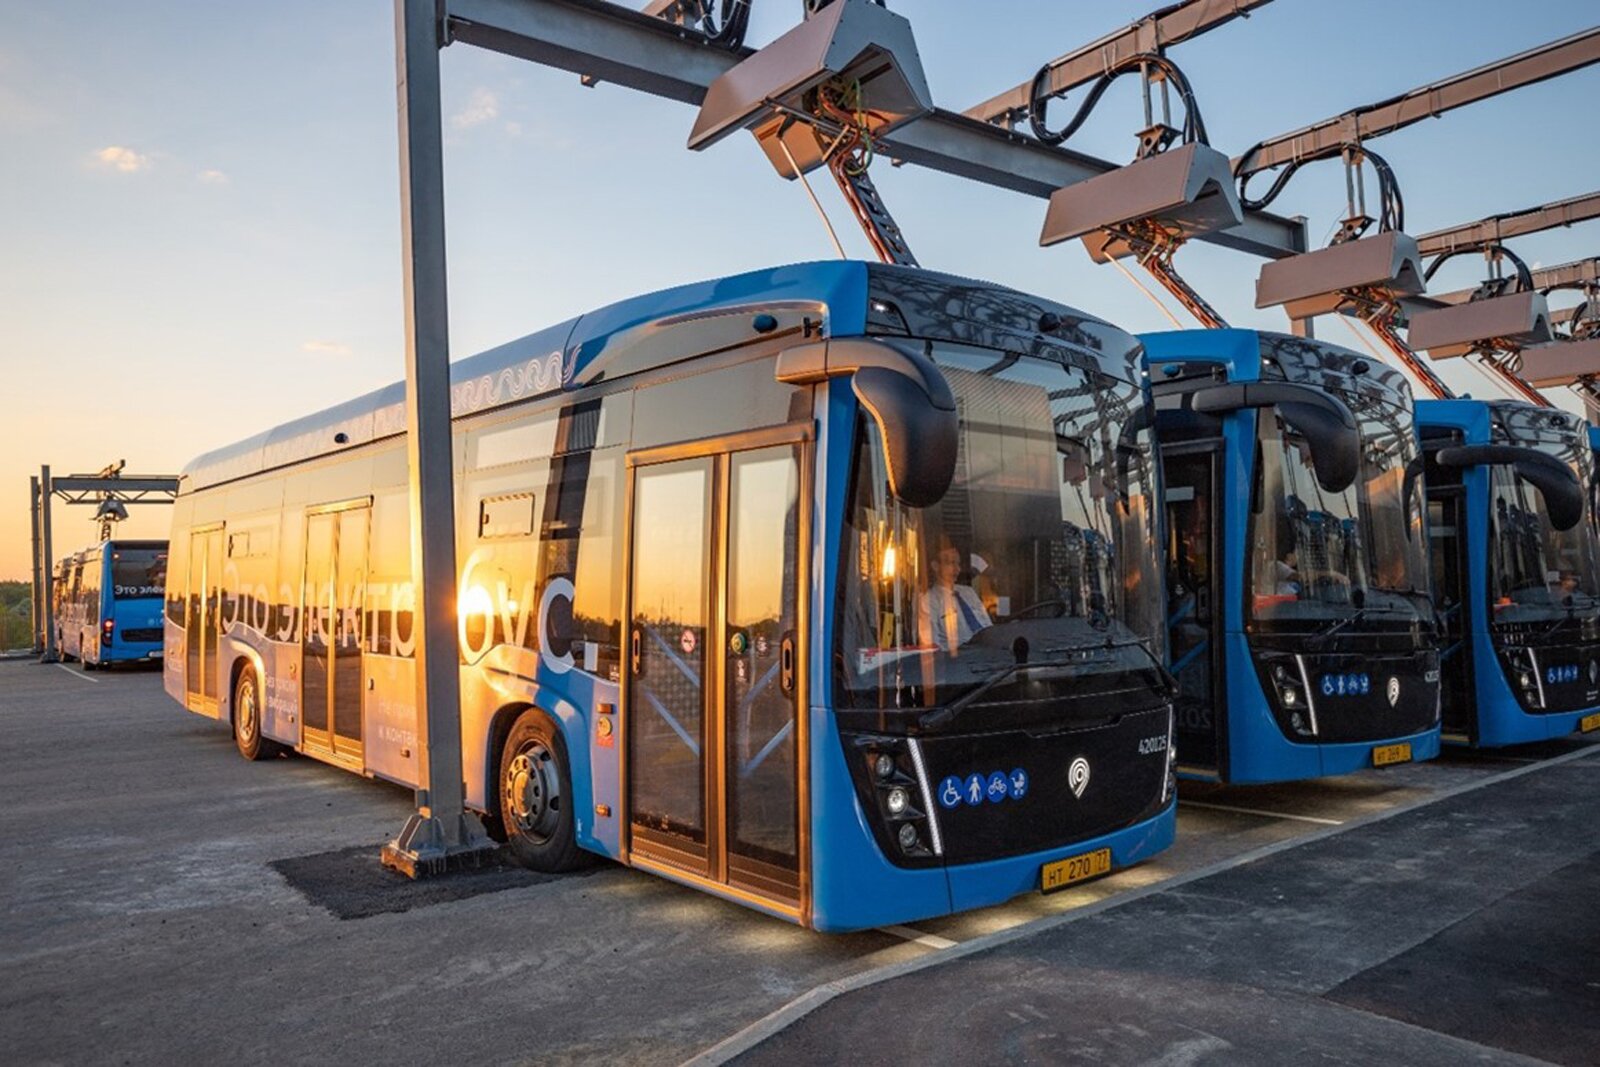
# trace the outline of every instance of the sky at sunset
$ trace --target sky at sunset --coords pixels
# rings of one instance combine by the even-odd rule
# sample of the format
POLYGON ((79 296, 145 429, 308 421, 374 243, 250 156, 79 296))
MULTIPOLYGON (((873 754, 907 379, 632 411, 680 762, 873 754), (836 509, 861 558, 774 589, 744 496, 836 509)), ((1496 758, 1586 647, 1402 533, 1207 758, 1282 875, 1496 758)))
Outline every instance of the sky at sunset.
MULTIPOLYGON (((132 473, 174 472, 195 455, 403 376, 392 5, 384 0, 94 3, 0 1, 0 411, 0 578, 28 577, 27 477, 46 462, 58 473, 93 471, 122 458, 132 473)), ((751 138, 739 135, 698 154, 683 148, 695 114, 686 107, 457 45, 444 52, 452 355, 458 358, 615 299, 690 280, 832 254, 802 190, 777 179, 751 138)), ((1194 84, 1214 146, 1235 155, 1257 140, 1591 26, 1600 10, 1591 0, 1509 4, 1484 0, 1283 0, 1172 52, 1194 84)), ((1600 141, 1591 134, 1600 66, 1414 126, 1375 144, 1398 172, 1412 234, 1596 189, 1600 141)), ((1037 248, 1044 202, 910 167, 877 166, 873 174, 924 266, 999 281, 1076 305, 1135 331, 1167 328, 1167 320, 1116 271, 1093 266, 1079 245, 1037 248)), ((1042 61, 1140 16, 1155 1, 890 0, 911 21, 936 103, 959 110, 1030 77, 1042 61)), ((1233 323, 1284 329, 1283 315, 1252 308, 1257 259, 1208 245, 1182 251, 1183 271, 1233 323)), ((1313 241, 1326 242, 1343 211, 1343 171, 1327 162, 1301 171, 1272 210, 1310 216, 1313 241)), ((1132 81, 1111 91, 1072 146, 1109 159, 1129 160, 1141 115, 1132 81)), ((1600 253, 1600 221, 1513 242, 1525 260, 1546 266, 1600 253)), ((768 41, 800 18, 798 0, 754 0, 751 44, 768 41)), ((94 538, 90 507, 54 510, 58 557, 94 538)), ((868 255, 835 191, 815 185, 852 255, 868 255)), ((140 508, 121 533, 164 537, 167 509, 140 508)), ((1473 284, 1482 262, 1465 258, 1440 272, 1436 291, 1473 284)), ((1479 396, 1497 393, 1468 367, 1452 366, 1452 383, 1479 396)), ((1344 325, 1319 322, 1320 337, 1360 348, 1344 325)))

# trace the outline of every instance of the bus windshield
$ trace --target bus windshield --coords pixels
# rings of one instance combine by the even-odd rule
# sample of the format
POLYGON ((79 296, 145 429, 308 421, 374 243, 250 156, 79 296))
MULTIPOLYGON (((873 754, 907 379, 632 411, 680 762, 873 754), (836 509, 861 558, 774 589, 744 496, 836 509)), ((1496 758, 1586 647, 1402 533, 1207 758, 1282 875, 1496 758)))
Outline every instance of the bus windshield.
POLYGON ((987 720, 1048 721, 1072 714, 1073 698, 1138 688, 1158 702, 1164 633, 1155 523, 1159 476, 1143 390, 1134 384, 1056 361, 934 342, 927 347, 950 383, 960 412, 960 436, 954 482, 939 504, 920 509, 903 506, 891 494, 877 428, 868 421, 860 437, 841 559, 842 610, 836 633, 837 696, 840 709, 919 709, 945 705, 970 693, 987 720))
POLYGON ((1359 476, 1343 493, 1329 493, 1319 484, 1312 468, 1309 443, 1271 411, 1258 415, 1258 457, 1251 545, 1251 618, 1292 631, 1361 613, 1374 629, 1388 629, 1396 622, 1405 627, 1432 617, 1418 445, 1410 413, 1402 407, 1352 392, 1343 396, 1359 422, 1362 455, 1359 476))
MULTIPOLYGON (((1567 531, 1557 531, 1550 524, 1541 494, 1508 466, 1495 465, 1490 472, 1490 500, 1493 552, 1491 581, 1492 617, 1496 624, 1515 624, 1563 618, 1572 613, 1590 617, 1600 611, 1600 562, 1597 558, 1597 537, 1593 513, 1567 531)), ((1575 434, 1538 432, 1517 432, 1515 444, 1535 447, 1571 466, 1585 487, 1594 479, 1593 455, 1586 440, 1575 434)))
POLYGON ((168 554, 166 548, 117 546, 112 551, 112 596, 118 600, 159 598, 164 597, 168 554))

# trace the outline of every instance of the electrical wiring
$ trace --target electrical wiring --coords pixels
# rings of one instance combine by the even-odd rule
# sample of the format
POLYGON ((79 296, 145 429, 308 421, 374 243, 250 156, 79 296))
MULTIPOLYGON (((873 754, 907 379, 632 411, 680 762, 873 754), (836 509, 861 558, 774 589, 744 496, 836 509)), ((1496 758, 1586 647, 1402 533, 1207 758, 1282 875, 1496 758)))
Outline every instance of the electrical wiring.
POLYGON ((1181 133, 1184 145, 1197 142, 1210 145, 1202 116, 1189 81, 1177 65, 1158 53, 1138 53, 1112 66, 1093 83, 1070 121, 1059 130, 1049 130, 1047 123, 1047 110, 1050 100, 1058 97, 1047 89, 1052 66, 1045 64, 1036 74, 1031 85, 1027 114, 1032 132, 1040 142, 1051 145, 1061 145, 1081 127, 1111 84, 1120 76, 1149 67, 1159 70, 1177 91, 1184 107, 1184 121, 1181 133))
MULTIPOLYGON (((1404 231, 1404 202, 1396 176, 1392 168, 1384 158, 1364 145, 1345 146, 1344 151, 1354 151, 1364 160, 1370 162, 1378 179, 1380 208, 1378 218, 1379 232, 1404 231)), ((1295 160, 1283 165, 1264 195, 1256 199, 1248 195, 1248 183, 1261 172, 1245 170, 1252 156, 1262 147, 1262 143, 1257 143, 1239 157, 1240 162, 1235 171, 1241 208, 1251 211, 1263 210, 1275 200, 1300 167, 1311 160, 1295 160)))

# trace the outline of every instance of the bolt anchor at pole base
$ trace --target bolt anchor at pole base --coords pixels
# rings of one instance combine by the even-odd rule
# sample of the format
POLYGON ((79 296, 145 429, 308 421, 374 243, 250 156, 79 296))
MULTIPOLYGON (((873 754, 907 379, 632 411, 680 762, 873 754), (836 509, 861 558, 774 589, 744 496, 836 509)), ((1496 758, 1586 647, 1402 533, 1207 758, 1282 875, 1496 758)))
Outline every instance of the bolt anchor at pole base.
POLYGON ((480 867, 493 861, 500 848, 485 832, 477 816, 470 812, 462 812, 449 827, 440 817, 413 813, 395 840, 384 845, 381 855, 382 865, 414 879, 440 875, 456 870, 480 867))

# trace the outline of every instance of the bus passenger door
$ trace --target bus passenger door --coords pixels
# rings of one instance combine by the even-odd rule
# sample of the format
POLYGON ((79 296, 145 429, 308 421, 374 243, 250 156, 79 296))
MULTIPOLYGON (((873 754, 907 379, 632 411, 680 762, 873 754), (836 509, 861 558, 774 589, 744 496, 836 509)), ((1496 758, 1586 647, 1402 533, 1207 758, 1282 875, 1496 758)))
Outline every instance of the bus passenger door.
POLYGON ((1221 610, 1216 548, 1218 539, 1215 521, 1218 511, 1216 467, 1217 452, 1211 448, 1184 452, 1177 447, 1163 450, 1168 549, 1168 623, 1173 672, 1180 686, 1175 709, 1175 734, 1180 766, 1209 771, 1219 770, 1223 704, 1217 661, 1220 654, 1221 610))
POLYGON ((217 648, 220 631, 220 582, 223 565, 223 526, 215 526, 191 533, 185 616, 185 682, 188 708, 213 716, 218 716, 217 648))
MULTIPOLYGON (((1467 561, 1465 495, 1457 474, 1454 482, 1428 488, 1430 566, 1435 610, 1444 625, 1440 656, 1441 684, 1441 732, 1462 741, 1476 737, 1474 718, 1475 702, 1473 659, 1470 648, 1471 616, 1467 561)), ((1454 473, 1440 470, 1440 481, 1454 473)), ((1428 468, 1430 478, 1438 468, 1428 468)))
POLYGON ((370 508, 366 501, 308 513, 306 526, 303 598, 301 694, 303 745, 313 752, 359 769, 362 757, 362 629, 370 508))
POLYGON ((711 451, 701 445, 658 449, 631 457, 629 652, 624 726, 631 858, 638 865, 663 868, 798 915, 802 906, 804 738, 803 587, 805 541, 804 446, 799 432, 785 428, 711 451))

